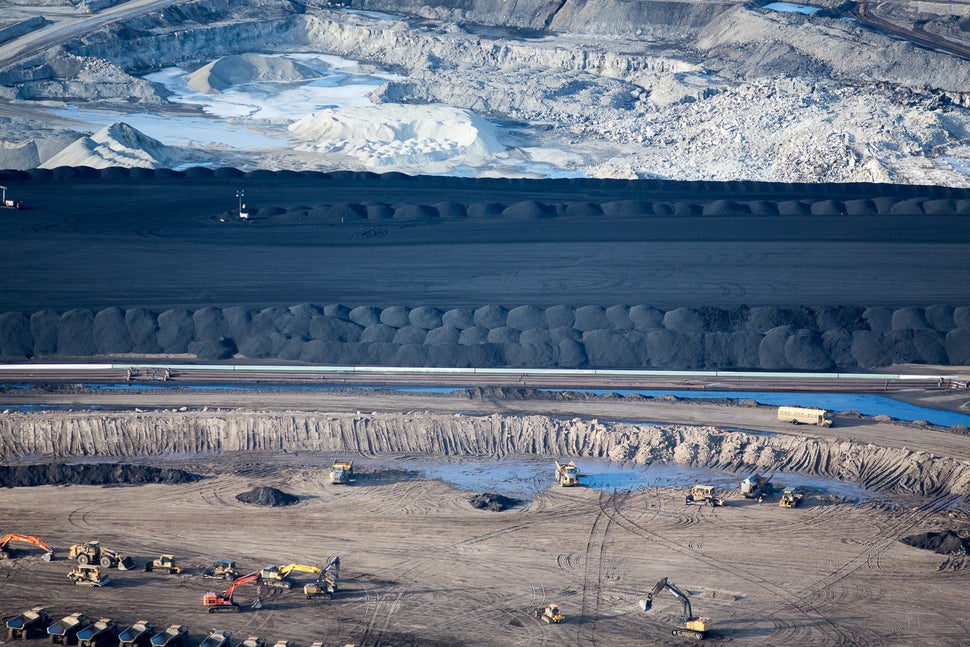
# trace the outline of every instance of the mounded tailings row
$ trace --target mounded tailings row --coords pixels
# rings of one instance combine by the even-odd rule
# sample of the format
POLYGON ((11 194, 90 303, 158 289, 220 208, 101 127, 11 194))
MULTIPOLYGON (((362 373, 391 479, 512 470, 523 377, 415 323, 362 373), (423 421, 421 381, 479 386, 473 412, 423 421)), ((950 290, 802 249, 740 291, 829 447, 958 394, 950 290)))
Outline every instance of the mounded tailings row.
POLYGON ((94 485, 162 483, 169 484, 193 482, 202 478, 197 475, 177 469, 157 468, 148 466, 111 463, 85 463, 81 464, 45 464, 0 466, 0 487, 19 487, 49 485, 94 485))
POLYGON ((77 412, 70 415, 13 413, 0 418, 0 458, 29 455, 135 456, 233 451, 309 451, 370 454, 395 453, 447 456, 495 456, 524 455, 593 457, 644 464, 663 462, 743 472, 776 470, 836 478, 874 489, 933 496, 970 494, 970 462, 920 451, 840 440, 786 435, 769 436, 704 427, 615 423, 575 418, 568 420, 539 416, 461 416, 427 413, 354 415, 296 411, 277 413, 195 411, 190 413, 156 412, 134 414, 77 412))
POLYGON ((143 308, 121 309, 20 312, 0 313, 0 358, 14 361, 32 358, 191 354, 204 361, 234 358, 277 359, 320 365, 353 365, 470 367, 826 370, 880 367, 904 363, 951 365, 970 365, 970 306, 938 306, 898 308, 845 306, 797 307, 680 308, 664 311, 646 305, 521 307, 486 305, 476 309, 454 309, 327 305, 304 304, 293 307, 172 309, 159 313, 143 308))

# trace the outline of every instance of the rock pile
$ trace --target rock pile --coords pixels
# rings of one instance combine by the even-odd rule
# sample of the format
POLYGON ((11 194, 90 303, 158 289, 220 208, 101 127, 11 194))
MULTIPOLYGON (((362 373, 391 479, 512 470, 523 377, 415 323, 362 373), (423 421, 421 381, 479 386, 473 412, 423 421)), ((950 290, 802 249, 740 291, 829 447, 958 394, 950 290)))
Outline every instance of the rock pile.
POLYGON ((965 554, 970 551, 970 538, 963 538, 952 529, 941 532, 927 532, 903 537, 899 540, 905 544, 918 548, 932 551, 942 554, 965 554))
POLYGON ((299 498, 294 495, 286 493, 273 487, 261 486, 246 492, 242 493, 236 495, 236 499, 244 503, 272 507, 287 506, 295 504, 299 502, 299 498))
POLYGON ((149 466, 113 463, 68 463, 43 464, 0 466, 0 487, 26 487, 46 485, 92 485, 161 483, 172 484, 192 482, 200 479, 200 476, 178 469, 158 468, 149 466))
POLYGON ((500 512, 516 506, 522 503, 521 500, 496 493, 484 493, 476 494, 469 498, 469 501, 474 508, 500 512))

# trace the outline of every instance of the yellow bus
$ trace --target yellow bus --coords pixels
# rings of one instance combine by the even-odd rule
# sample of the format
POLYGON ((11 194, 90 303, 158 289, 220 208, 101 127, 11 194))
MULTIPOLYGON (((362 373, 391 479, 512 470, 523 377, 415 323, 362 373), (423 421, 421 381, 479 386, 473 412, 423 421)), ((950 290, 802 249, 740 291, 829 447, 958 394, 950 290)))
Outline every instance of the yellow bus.
POLYGON ((801 423, 827 427, 832 426, 832 420, 825 417, 826 411, 822 409, 811 408, 789 407, 783 406, 778 408, 778 421, 789 422, 796 425, 801 423))

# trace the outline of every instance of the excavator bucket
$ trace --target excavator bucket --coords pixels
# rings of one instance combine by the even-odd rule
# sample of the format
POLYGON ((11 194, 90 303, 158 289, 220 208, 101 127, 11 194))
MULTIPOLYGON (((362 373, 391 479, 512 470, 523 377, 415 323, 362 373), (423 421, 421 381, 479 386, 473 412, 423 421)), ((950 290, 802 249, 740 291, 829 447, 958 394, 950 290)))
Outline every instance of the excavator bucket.
POLYGON ((649 599, 643 599, 639 601, 640 608, 644 611, 649 611, 652 607, 652 599, 648 598, 649 599))
POLYGON ((42 560, 46 562, 50 562, 51 561, 53 557, 53 553, 47 552, 49 553, 44 553, 41 557, 42 560))

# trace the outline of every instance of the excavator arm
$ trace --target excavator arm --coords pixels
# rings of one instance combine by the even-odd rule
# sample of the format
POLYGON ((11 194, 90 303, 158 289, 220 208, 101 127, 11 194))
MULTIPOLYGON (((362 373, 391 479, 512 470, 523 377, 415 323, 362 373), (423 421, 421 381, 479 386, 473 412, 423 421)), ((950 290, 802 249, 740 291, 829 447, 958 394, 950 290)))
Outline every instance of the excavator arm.
POLYGON ((667 577, 663 577, 639 604, 644 611, 649 611, 652 606, 653 599, 666 589, 679 600, 680 600, 683 606, 683 614, 685 618, 692 618, 693 614, 688 596, 674 585, 667 577))
POLYGON ((53 550, 45 542, 34 536, 23 535, 11 533, 0 538, 0 553, 6 552, 9 542, 16 541, 24 543, 29 543, 45 551, 45 554, 42 558, 46 561, 50 561, 53 557, 53 550))
POLYGON ((295 571, 311 573, 318 575, 322 574, 322 570, 318 567, 301 564, 289 564, 280 568, 279 571, 281 578, 284 579, 289 576, 290 573, 295 571))
POLYGON ((261 579, 261 575, 259 571, 257 571, 240 577, 234 580, 230 583, 222 597, 231 601, 233 593, 239 587, 251 583, 256 582, 258 583, 261 579))

